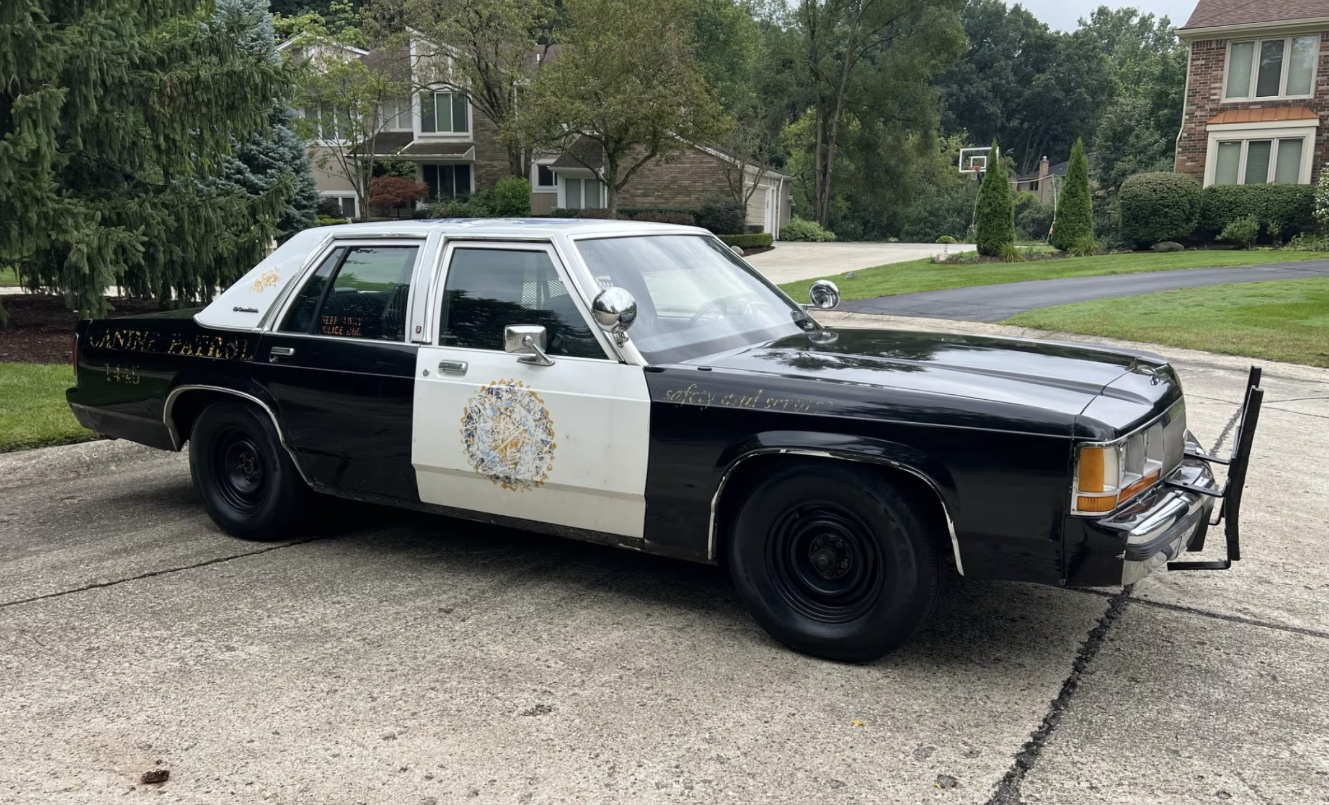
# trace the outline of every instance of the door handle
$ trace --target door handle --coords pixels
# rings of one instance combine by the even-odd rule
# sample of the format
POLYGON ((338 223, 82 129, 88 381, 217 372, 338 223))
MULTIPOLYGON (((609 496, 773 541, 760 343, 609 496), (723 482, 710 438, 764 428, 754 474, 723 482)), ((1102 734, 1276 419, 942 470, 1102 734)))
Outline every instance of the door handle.
POLYGON ((287 347, 275 346, 270 348, 269 357, 269 362, 276 362, 279 358, 292 357, 295 353, 295 349, 287 347))
POLYGON ((468 363, 464 361, 452 361, 446 360, 439 362, 438 369, 440 373, 458 375, 465 375, 468 370, 468 363))

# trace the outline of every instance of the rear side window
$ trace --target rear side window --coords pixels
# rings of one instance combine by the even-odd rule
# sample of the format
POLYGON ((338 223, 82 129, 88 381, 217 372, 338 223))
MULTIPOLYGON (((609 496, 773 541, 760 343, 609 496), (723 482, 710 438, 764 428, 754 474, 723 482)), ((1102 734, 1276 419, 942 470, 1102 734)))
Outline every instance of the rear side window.
POLYGON ((297 298, 281 328, 282 331, 340 337, 395 341, 404 341, 410 284, 419 246, 357 246, 335 250, 318 269, 297 298))

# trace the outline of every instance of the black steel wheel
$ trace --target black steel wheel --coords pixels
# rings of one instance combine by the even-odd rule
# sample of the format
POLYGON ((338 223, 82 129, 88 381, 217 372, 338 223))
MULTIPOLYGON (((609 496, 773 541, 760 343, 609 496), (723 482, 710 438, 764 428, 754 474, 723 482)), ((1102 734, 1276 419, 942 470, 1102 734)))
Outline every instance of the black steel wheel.
POLYGON ((855 465, 804 461, 783 466, 752 489, 734 521, 728 544, 729 567, 741 597, 759 623, 776 639, 798 651, 830 659, 860 662, 879 658, 907 640, 931 612, 940 583, 936 539, 905 494, 869 469, 855 465))
POLYGON ((255 540, 278 540, 292 537, 299 527, 310 519, 309 505, 312 495, 281 443, 279 435, 267 414, 254 405, 238 401, 225 401, 212 404, 200 414, 189 437, 191 476, 209 514, 222 529, 235 536, 255 540))

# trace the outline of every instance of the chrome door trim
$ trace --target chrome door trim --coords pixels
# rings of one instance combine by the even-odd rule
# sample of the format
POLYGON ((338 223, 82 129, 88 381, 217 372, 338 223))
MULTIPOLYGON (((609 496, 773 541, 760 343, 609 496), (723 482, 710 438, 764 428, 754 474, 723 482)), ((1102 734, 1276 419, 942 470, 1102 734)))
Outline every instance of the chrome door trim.
POLYGON ((716 549, 718 540, 717 525, 718 506, 726 484, 739 465, 751 458, 763 455, 797 455, 883 465, 905 472, 923 481, 937 496, 947 525, 957 569, 962 577, 964 573, 960 549, 953 520, 939 486, 930 476, 912 467, 883 458, 800 448, 762 448, 745 453, 731 463, 722 476, 711 505, 707 555, 709 561, 716 562, 716 549))
POLYGON ((169 433, 175 450, 179 451, 183 448, 184 442, 178 433, 171 415, 175 401, 186 391, 211 391, 240 397, 258 406, 269 416, 279 437, 279 442, 290 458, 306 484, 312 486, 313 482, 306 472, 295 453, 289 446, 277 417, 270 407, 261 399, 251 394, 224 387, 205 385, 181 385, 171 390, 166 399, 163 411, 163 422, 169 433))

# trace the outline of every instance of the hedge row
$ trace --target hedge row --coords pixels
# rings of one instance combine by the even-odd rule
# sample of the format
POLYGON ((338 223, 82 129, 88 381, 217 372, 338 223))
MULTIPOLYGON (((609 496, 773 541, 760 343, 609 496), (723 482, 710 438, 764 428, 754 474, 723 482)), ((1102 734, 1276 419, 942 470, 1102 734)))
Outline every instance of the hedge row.
POLYGON ((773 246, 773 236, 769 233, 757 233, 753 234, 729 235, 719 235, 720 239, 729 246, 736 246, 743 249, 758 249, 769 248, 773 246))
MULTIPOLYGON (((718 235, 733 235, 744 234, 746 230, 746 207, 740 202, 730 199, 706 201, 697 207, 660 207, 642 208, 620 207, 618 213, 619 220, 638 220, 677 223, 689 218, 691 224, 702 227, 718 235)), ((551 212, 551 217, 604 219, 608 217, 608 211, 601 209, 585 209, 581 210, 558 208, 551 212)))
POLYGON ((1212 241, 1218 238, 1229 224, 1240 219, 1254 217, 1269 237, 1284 240, 1312 228, 1314 221, 1314 187, 1307 185, 1270 184, 1260 185, 1223 185, 1204 188, 1192 177, 1173 173, 1147 173, 1131 177, 1122 186, 1119 197, 1122 239, 1138 247, 1146 247, 1159 242, 1195 240, 1212 241))

